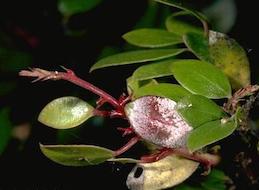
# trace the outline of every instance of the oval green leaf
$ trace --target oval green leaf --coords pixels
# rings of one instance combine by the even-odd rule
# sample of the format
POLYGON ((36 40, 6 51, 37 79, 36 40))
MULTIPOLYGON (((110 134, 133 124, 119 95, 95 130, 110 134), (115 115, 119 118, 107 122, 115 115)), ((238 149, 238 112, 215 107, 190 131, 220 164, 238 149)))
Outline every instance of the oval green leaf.
POLYGON ((98 5, 98 4, 102 2, 102 0, 59 0, 58 3, 58 9, 62 14, 67 15, 71 15, 88 11, 92 9, 98 5))
POLYGON ((182 87, 180 85, 165 83, 160 83, 156 85, 152 85, 144 86, 136 90, 135 95, 136 98, 144 96, 152 95, 157 96, 164 97, 168 98, 177 102, 185 96, 191 95, 190 94, 190 93, 182 87))
POLYGON ((55 162, 62 165, 69 166, 83 166, 94 165, 102 163, 108 160, 109 159, 113 158, 113 151, 102 147, 89 145, 41 145, 40 143, 40 148, 42 152, 46 157, 55 162))
POLYGON ((218 141, 228 136, 233 133, 237 126, 235 122, 233 121, 226 121, 223 119, 221 120, 212 121, 207 123, 206 123, 199 127, 193 130, 189 135, 187 142, 187 146, 189 150, 193 152, 194 151, 198 150, 208 145, 218 141))
POLYGON ((220 119, 225 115, 221 107, 211 100, 203 96, 197 95, 189 95, 180 100, 177 104, 177 110, 193 128, 195 128, 207 122, 220 119))
POLYGON ((176 34, 180 36, 183 36, 184 34, 192 32, 193 33, 198 33, 202 35, 203 35, 203 33, 202 28, 198 27, 194 25, 192 25, 177 18, 178 16, 189 15, 190 15, 189 13, 185 12, 181 12, 181 14, 173 14, 167 18, 165 24, 168 31, 176 34))
POLYGON ((185 51, 185 49, 157 49, 153 50, 141 50, 131 51, 114 55, 110 56, 107 57, 100 60, 91 67, 90 72, 97 69, 113 66, 125 65, 129 64, 146 62, 150 61, 154 61, 163 59, 175 56, 185 51))
POLYGON ((167 76, 173 75, 172 71, 170 69, 171 65, 178 60, 171 59, 169 60, 168 60, 157 62, 150 64, 142 66, 135 70, 133 74, 133 78, 136 80, 145 80, 150 79, 167 76))
POLYGON ((145 28, 143 29, 139 29, 131 31, 123 35, 123 38, 129 43, 136 46, 142 47, 155 48, 168 46, 178 44, 183 42, 182 38, 179 36, 169 32, 165 30, 157 29, 149 29, 145 28))
POLYGON ((142 81, 134 79, 132 76, 128 78, 127 81, 127 88, 128 94, 133 95, 132 99, 133 97, 134 99, 134 95, 138 88, 145 86, 151 85, 155 85, 158 84, 156 80, 154 79, 140 80, 142 81))
POLYGON ((192 53, 200 59, 205 61, 212 62, 210 55, 209 48, 209 44, 208 40, 203 34, 193 33, 188 33, 184 35, 183 38, 185 44, 192 53))
POLYGON ((173 64, 171 68, 175 78, 181 85, 192 93, 202 95, 209 98, 215 98, 213 99, 231 97, 231 87, 229 82, 227 78, 219 69, 212 65, 208 63, 203 61, 193 60, 182 60, 184 61, 179 61, 173 64))
POLYGON ((39 115, 38 120, 42 123, 50 127, 58 129, 66 129, 75 127, 81 124, 88 119, 93 116, 93 107, 84 101, 76 97, 72 97, 68 96, 69 97, 62 97, 54 100, 47 104, 43 109, 39 115))

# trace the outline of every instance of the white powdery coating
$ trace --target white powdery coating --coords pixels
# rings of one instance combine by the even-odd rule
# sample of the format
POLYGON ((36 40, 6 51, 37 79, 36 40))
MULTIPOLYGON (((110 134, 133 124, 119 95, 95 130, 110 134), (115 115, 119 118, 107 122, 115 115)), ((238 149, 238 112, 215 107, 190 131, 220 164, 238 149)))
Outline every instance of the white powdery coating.
POLYGON ((126 111, 126 113, 132 126, 137 134, 139 134, 142 138, 162 147, 175 148, 186 147, 187 134, 192 130, 192 127, 188 125, 175 109, 177 103, 167 98, 160 97, 154 96, 145 96, 138 99, 131 103, 130 107, 126 111))

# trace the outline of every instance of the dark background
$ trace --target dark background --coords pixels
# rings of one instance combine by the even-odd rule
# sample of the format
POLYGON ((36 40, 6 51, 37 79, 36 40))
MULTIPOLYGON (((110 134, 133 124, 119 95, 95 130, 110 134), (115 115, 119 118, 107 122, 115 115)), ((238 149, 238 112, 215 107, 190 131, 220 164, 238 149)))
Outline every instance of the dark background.
MULTIPOLYGON (((120 36, 131 29, 143 14, 148 3, 143 0, 119 1, 112 0, 104 2, 94 9, 86 13, 73 16, 67 26, 75 30, 84 29, 87 34, 83 37, 78 37, 65 34, 61 16, 57 9, 57 2, 52 0, 40 1, 28 1, 11 0, 0 2, 0 31, 7 33, 15 43, 17 49, 30 53, 33 58, 32 67, 39 67, 51 70, 59 70, 59 64, 74 70, 78 75, 100 87, 116 97, 126 90, 125 80, 135 68, 128 67, 112 68, 94 72, 89 74, 89 68, 96 60, 105 46, 123 47, 124 43, 120 36), (17 28, 26 31, 32 41, 16 32, 17 28)), ((16 73, 1 73, 0 80, 16 79, 17 85, 13 92, 1 98, 0 106, 9 106, 11 110, 11 119, 14 125, 29 122, 33 126, 29 137, 21 148, 19 140, 12 140, 0 158, 0 189, 86 189, 127 189, 125 183, 126 178, 133 165, 124 165, 109 163, 81 168, 61 166, 50 161, 40 153, 38 143, 49 144, 55 144, 57 132, 40 124, 37 120, 37 116, 41 109, 50 101, 61 96, 74 95, 86 100, 92 100, 97 97, 90 93, 63 81, 55 82, 48 82, 31 84, 30 80, 18 77, 16 73)), ((228 34, 235 39, 248 51, 248 55, 251 65, 253 83, 258 82, 258 34, 257 23, 258 13, 256 1, 244 1, 240 0, 236 2, 238 13, 235 25, 228 34)), ((110 121, 105 119, 102 123, 106 126, 90 128, 94 121, 89 121, 88 129, 81 129, 80 135, 73 135, 72 143, 91 144, 98 145, 113 149, 120 147, 127 140, 120 137, 115 128, 126 124, 121 121, 110 121)), ((199 8, 207 5, 208 1, 201 1, 195 5, 199 8)), ((246 181, 236 181, 242 190, 246 185, 246 181)), ((134 147, 128 154, 134 153, 139 154, 134 147)))

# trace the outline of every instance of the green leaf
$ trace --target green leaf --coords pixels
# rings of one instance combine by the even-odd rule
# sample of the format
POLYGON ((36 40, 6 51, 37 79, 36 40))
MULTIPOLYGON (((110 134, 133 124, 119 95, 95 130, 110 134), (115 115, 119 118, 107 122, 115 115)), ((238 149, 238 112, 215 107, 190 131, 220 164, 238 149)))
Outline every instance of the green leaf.
POLYGON ((154 61, 163 59, 175 56, 185 51, 185 49, 157 49, 155 50, 141 50, 131 51, 114 55, 110 56, 107 57, 100 60, 91 67, 90 72, 97 69, 113 66, 125 65, 130 64, 137 63, 141 63, 150 61, 154 61))
POLYGON ((233 39, 229 38, 224 34, 212 31, 209 31, 209 39, 205 38, 202 34, 189 33, 184 36, 184 41, 189 50, 193 52, 199 59, 213 63, 217 67, 223 71, 228 77, 233 88, 238 89, 246 86, 250 84, 250 71, 249 62, 246 53, 242 47, 233 39))
POLYGON ((69 166, 81 166, 94 165, 99 164, 108 160, 109 159, 113 158, 113 151, 102 147, 90 145, 44 145, 40 144, 40 148, 42 152, 46 157, 55 162, 62 165, 69 166))
POLYGON ((169 60, 168 60, 157 62, 150 64, 142 66, 135 70, 133 74, 133 78, 136 80, 144 80, 161 77, 173 75, 172 70, 171 72, 170 67, 178 60, 171 59, 169 60))
POLYGON ((93 116, 93 107, 84 101, 78 98, 74 97, 66 96, 68 97, 62 97, 54 100, 47 104, 43 109, 39 115, 38 120, 42 123, 50 127, 58 129, 66 129, 75 127, 81 124, 88 119, 93 116))
POLYGON ((131 31, 123 35, 123 37, 128 43, 141 47, 155 48, 168 46, 177 44, 182 43, 182 38, 179 36, 169 32, 165 30, 157 29, 151 29, 145 28, 143 29, 139 29, 131 31))
POLYGON ((206 62, 195 60, 184 60, 176 62, 172 65, 172 69, 175 78, 181 85, 192 93, 202 95, 209 98, 225 98, 231 96, 231 89, 230 84, 227 78, 219 69, 212 65, 206 62))
POLYGON ((152 85, 144 86, 138 89, 137 90, 135 93, 136 98, 144 96, 151 95, 157 96, 164 97, 171 99, 177 102, 185 96, 186 96, 190 95, 190 93, 179 85, 166 83, 160 83, 156 85, 152 85))
POLYGON ((196 181, 189 183, 191 184, 185 183, 184 183, 173 189, 175 190, 227 190, 227 187, 225 183, 230 180, 229 177, 226 176, 223 171, 215 169, 212 169, 208 176, 205 176, 202 181, 196 181))
POLYGON ((223 171, 215 169, 213 169, 210 173, 209 175, 201 184, 202 187, 207 190, 226 190, 227 188, 225 182, 229 180, 229 178, 225 175, 223 171))
POLYGON ((142 81, 134 79, 132 76, 128 78, 127 81, 127 88, 128 94, 132 95, 133 97, 131 98, 135 99, 134 98, 135 95, 134 95, 138 88, 139 89, 141 87, 145 86, 158 84, 156 80, 154 79, 142 80, 142 81))
POLYGON ((185 6, 183 1, 181 0, 154 0, 157 2, 170 6, 178 8, 187 12, 191 14, 200 20, 201 22, 205 22, 207 20, 205 16, 199 12, 196 11, 190 8, 187 8, 187 6, 185 6))
POLYGON ((193 33, 188 33, 183 36, 183 41, 184 39, 185 44, 191 52, 195 55, 200 59, 205 61, 212 62, 210 55, 209 48, 209 44, 208 40, 203 34, 193 33))
POLYGON ((102 0, 59 0, 58 3, 58 9, 62 14, 67 15, 71 15, 88 11, 92 9, 102 2, 102 0))
POLYGON ((11 137, 11 125, 12 127, 9 117, 9 110, 6 108, 0 110, 0 155, 2 154, 8 144, 9 141, 11 137))
POLYGON ((249 61, 246 54, 245 50, 233 39, 229 38, 225 35, 217 32, 210 31, 210 36, 209 49, 211 58, 216 67, 220 68, 229 78, 232 86, 234 89, 238 89, 244 87, 245 87, 250 84, 250 72, 249 61))
POLYGON ((176 17, 181 16, 190 15, 189 13, 185 12, 181 12, 181 14, 180 15, 179 13, 173 14, 167 18, 165 24, 168 31, 176 34, 180 36, 182 36, 186 34, 186 33, 190 33, 190 32, 194 33, 198 33, 202 35, 203 35, 203 33, 202 28, 196 26, 186 22, 182 21, 178 18, 176 17))
POLYGON ((195 128, 201 125, 210 121, 216 120, 221 118, 225 115, 221 107, 211 100, 203 96, 197 95, 189 95, 180 100, 177 105, 177 110, 193 128, 195 128))
POLYGON ((218 141, 228 136, 233 133, 237 126, 234 121, 225 121, 225 118, 221 120, 212 121, 207 123, 206 123, 199 127, 193 130, 189 135, 187 142, 187 146, 189 150, 193 152, 194 151, 198 150, 208 145, 218 141))

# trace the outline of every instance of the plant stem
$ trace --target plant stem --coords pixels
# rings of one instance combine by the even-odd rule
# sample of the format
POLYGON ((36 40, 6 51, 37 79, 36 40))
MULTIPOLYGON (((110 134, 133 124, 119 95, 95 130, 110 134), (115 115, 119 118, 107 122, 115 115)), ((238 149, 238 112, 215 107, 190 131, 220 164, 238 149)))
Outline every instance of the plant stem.
POLYGON ((220 161, 219 156, 206 153, 192 153, 190 152, 186 149, 178 148, 180 149, 174 149, 173 148, 172 153, 183 157, 192 160, 199 162, 208 167, 213 166, 219 163, 219 159, 220 161))
POLYGON ((212 166, 216 165, 219 161, 219 157, 216 155, 214 155, 206 153, 192 153, 187 150, 188 149, 181 148, 173 149, 167 148, 163 148, 156 153, 150 155, 144 156, 141 159, 143 163, 145 163, 154 162, 164 158, 172 154, 180 156, 191 160, 196 161, 202 164, 208 168, 208 169, 212 166))
POLYGON ((206 38, 209 37, 209 30, 208 23, 207 22, 203 20, 202 23, 204 31, 204 35, 206 38))
POLYGON ((120 106, 118 101, 110 95, 99 88, 88 82, 76 76, 72 70, 67 70, 67 71, 65 74, 64 72, 60 73, 63 80, 66 80, 77 85, 90 91, 101 97, 107 102, 114 106, 115 108, 119 108, 120 106))
POLYGON ((34 69, 27 70, 23 70, 19 72, 19 76, 34 77, 38 78, 32 82, 35 82, 41 80, 43 81, 48 80, 62 80, 60 79, 66 80, 77 85, 94 93, 95 94, 100 96, 104 100, 109 103, 117 109, 121 109, 121 105, 120 105, 119 101, 118 101, 110 95, 104 91, 90 83, 76 76, 74 72, 72 70, 64 68, 66 72, 50 71, 45 70, 38 68, 32 68, 34 69))
POLYGON ((131 138, 129 142, 122 147, 115 151, 114 152, 114 156, 118 156, 122 154, 128 150, 134 145, 142 138, 138 136, 134 136, 136 137, 131 138))

